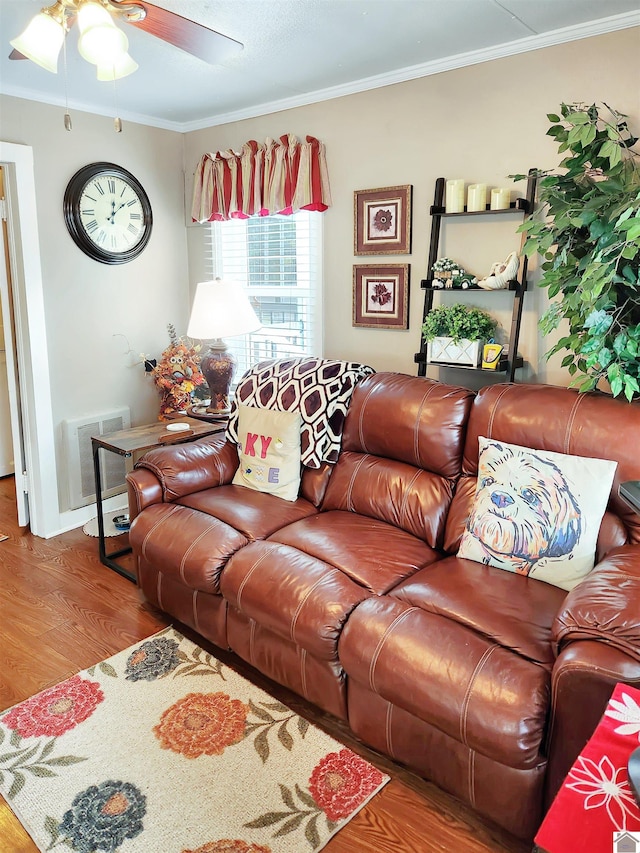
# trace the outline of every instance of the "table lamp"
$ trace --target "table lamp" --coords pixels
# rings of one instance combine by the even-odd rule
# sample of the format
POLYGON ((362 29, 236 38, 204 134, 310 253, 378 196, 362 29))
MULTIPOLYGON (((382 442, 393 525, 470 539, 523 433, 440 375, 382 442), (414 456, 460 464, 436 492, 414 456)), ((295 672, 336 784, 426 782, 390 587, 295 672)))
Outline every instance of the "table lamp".
POLYGON ((260 328, 261 323, 250 303, 247 294, 238 283, 217 278, 211 281, 197 283, 187 334, 190 338, 210 340, 209 349, 201 359, 200 367, 209 387, 211 399, 206 413, 224 415, 230 411, 229 392, 231 383, 236 366, 236 359, 228 350, 223 338, 246 334, 260 328))

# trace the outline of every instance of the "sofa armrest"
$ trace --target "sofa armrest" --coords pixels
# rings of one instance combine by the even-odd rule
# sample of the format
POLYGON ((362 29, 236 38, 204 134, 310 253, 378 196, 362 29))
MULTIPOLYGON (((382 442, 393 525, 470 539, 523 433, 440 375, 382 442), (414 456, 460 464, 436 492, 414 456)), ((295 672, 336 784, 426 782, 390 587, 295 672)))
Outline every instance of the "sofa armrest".
POLYGON ((128 492, 128 502, 130 523, 144 509, 149 506, 163 501, 162 488, 157 478, 152 472, 143 469, 139 469, 128 473, 126 476, 128 492))
POLYGON ((604 560, 595 567, 590 574, 567 595, 552 627, 552 634, 557 653, 574 641, 587 640, 598 640, 623 652, 640 663, 640 545, 626 545, 611 551, 604 560))
POLYGON ((143 469, 155 475, 161 487, 163 501, 170 502, 187 495, 207 489, 231 483, 239 463, 236 445, 226 441, 223 435, 214 435, 192 442, 158 448, 148 451, 136 464, 132 477, 137 470, 143 469))
POLYGON ((551 684, 552 698, 546 748, 548 759, 545 787, 545 808, 548 808, 575 760, 593 733, 605 709, 612 692, 618 682, 640 686, 640 665, 628 655, 613 647, 597 640, 570 642, 559 656, 553 669, 551 684))

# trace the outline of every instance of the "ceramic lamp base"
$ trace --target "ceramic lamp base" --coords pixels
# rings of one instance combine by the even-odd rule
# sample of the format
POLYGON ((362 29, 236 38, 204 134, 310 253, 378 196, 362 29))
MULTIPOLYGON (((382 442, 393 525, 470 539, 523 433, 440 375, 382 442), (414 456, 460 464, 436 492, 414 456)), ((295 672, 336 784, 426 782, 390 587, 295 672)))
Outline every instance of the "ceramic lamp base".
POLYGON ((227 414, 230 410, 230 403, 229 396, 231 383, 237 363, 234 355, 228 351, 223 341, 219 340, 210 345, 208 352, 201 358, 200 367, 209 387, 211 400, 207 410, 208 414, 227 414))

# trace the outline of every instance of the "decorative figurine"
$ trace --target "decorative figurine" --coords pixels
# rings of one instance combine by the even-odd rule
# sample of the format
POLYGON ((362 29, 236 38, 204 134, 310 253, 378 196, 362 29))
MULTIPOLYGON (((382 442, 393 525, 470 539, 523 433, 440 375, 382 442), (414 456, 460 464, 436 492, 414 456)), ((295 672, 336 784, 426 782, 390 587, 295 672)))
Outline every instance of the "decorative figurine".
POLYGON ((158 364, 150 371, 155 384, 161 395, 161 402, 159 416, 159 420, 165 420, 169 417, 184 413, 187 409, 191 405, 196 387, 204 384, 205 380, 199 366, 200 362, 199 347, 186 345, 176 334, 175 329, 171 323, 168 327, 171 343, 163 352, 158 364))
POLYGON ((494 262, 487 277, 478 281, 478 286, 483 289, 489 290, 506 289, 511 281, 515 279, 519 268, 519 254, 515 251, 509 254, 505 261, 501 262, 494 262))
POLYGON ((465 271, 463 267, 451 259, 446 257, 438 260, 434 263, 432 268, 433 278, 433 287, 440 289, 442 288, 449 289, 453 288, 466 289, 477 286, 477 278, 472 274, 465 271))

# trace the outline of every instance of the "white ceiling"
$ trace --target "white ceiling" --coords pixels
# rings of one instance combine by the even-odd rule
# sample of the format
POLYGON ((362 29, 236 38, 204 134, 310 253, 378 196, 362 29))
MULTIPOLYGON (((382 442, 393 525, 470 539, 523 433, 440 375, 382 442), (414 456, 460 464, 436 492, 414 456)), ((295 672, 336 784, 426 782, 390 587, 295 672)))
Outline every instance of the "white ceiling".
MULTIPOLYGON (((140 65, 139 71, 115 84, 97 82, 94 68, 77 55, 75 27, 67 41, 67 95, 70 107, 183 131, 209 126, 368 89, 494 58, 640 24, 640 0, 158 0, 158 5, 206 25, 245 44, 243 51, 222 66, 212 66, 136 28, 120 23, 129 38, 129 52, 140 65)), ((9 61, 10 39, 21 33, 32 16, 53 0, 0 0, 0 93, 57 104, 66 102, 62 55, 57 76, 28 61, 9 61)))

